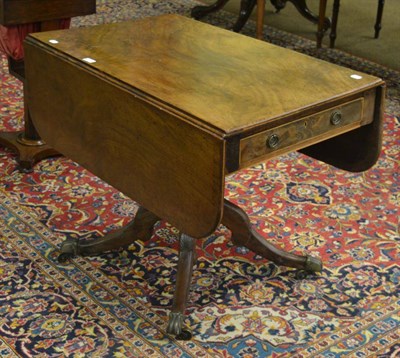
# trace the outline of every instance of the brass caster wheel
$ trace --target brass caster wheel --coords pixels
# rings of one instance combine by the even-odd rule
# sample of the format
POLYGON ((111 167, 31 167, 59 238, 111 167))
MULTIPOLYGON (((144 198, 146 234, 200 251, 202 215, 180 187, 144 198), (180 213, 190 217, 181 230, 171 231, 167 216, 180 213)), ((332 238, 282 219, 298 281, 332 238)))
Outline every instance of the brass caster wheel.
POLYGON ((321 272, 322 270, 322 261, 318 258, 311 256, 307 256, 305 264, 304 270, 311 273, 317 272, 321 272))
POLYGON ((305 279, 308 275, 312 275, 318 272, 322 272, 322 261, 318 258, 310 256, 308 256, 307 255, 305 264, 303 269, 298 270, 295 275, 296 279, 305 279))
POLYGON ((57 258, 58 262, 62 264, 66 263, 67 262, 72 258, 74 257, 74 255, 70 253, 61 253, 57 258))
POLYGON ((200 5, 198 9, 197 6, 193 8, 191 12, 191 17, 195 19, 196 20, 197 20, 201 19, 204 15, 203 10, 202 12, 202 8, 200 5))
POLYGON ((33 163, 31 162, 27 162, 19 161, 18 164, 17 171, 18 169, 21 173, 28 174, 33 172, 33 163))
POLYGON ((193 337, 190 331, 183 329, 183 324, 184 316, 182 313, 178 312, 171 312, 169 316, 169 320, 167 328, 167 333, 173 335, 175 335, 176 340, 189 340, 193 337))
POLYGON ((186 341, 191 340, 192 336, 192 333, 190 331, 186 330, 182 330, 180 334, 176 335, 175 339, 178 340, 186 341))
POLYGON ((78 240, 72 239, 68 239, 62 243, 60 250, 61 252, 58 257, 58 261, 61 263, 64 263, 75 256, 79 253, 78 246, 78 240))
POLYGON ((298 270, 295 274, 296 279, 301 280, 305 279, 308 275, 310 272, 303 270, 298 270))

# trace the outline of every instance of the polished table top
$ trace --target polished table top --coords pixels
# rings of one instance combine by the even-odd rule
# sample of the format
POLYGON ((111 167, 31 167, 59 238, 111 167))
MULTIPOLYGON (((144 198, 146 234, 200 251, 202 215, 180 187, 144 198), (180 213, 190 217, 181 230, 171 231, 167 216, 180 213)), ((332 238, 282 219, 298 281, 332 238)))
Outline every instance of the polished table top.
POLYGON ((27 85, 32 118, 41 136, 53 147, 79 163, 147 208, 193 237, 204 237, 213 232, 221 220, 225 174, 276 155, 310 145, 370 123, 379 115, 376 88, 384 84, 380 79, 316 59, 251 38, 176 15, 165 15, 137 21, 34 34, 26 40, 27 85), (332 108, 348 119, 330 125, 332 108))
POLYGON ((126 22, 57 32, 37 34, 35 38, 44 42, 55 50, 60 51, 88 66, 124 83, 144 94, 155 98, 191 116, 191 121, 197 121, 222 136, 228 136, 253 126, 260 126, 266 123, 321 103, 345 97, 351 92, 366 90, 381 81, 376 78, 267 43, 176 15, 166 15, 133 22, 126 22), (88 65, 82 59, 91 58, 97 61, 88 65), (58 44, 48 43, 50 39, 58 40, 58 44), (351 75, 360 75, 362 79, 354 79, 351 75))

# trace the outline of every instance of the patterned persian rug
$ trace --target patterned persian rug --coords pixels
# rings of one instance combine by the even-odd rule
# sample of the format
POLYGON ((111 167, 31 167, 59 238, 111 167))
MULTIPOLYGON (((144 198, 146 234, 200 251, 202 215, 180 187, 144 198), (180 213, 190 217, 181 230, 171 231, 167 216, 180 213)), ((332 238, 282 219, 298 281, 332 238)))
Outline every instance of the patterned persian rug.
MULTIPOLYGON (((244 209, 259 232, 278 246, 296 253, 311 253, 322 258, 325 268, 320 274, 297 278, 296 270, 275 265, 245 249, 231 245, 229 230, 222 226, 211 236, 199 242, 186 323, 193 330, 194 340, 177 341, 165 333, 176 273, 178 232, 166 222, 159 222, 150 241, 93 257, 77 258, 64 265, 57 263, 57 249, 65 238, 95 238, 121 227, 134 218, 137 207, 135 203, 73 162, 63 157, 42 160, 29 175, 16 170, 15 155, 6 149, 0 147, 0 357, 394 357, 400 357, 400 289, 400 142, 399 73, 336 50, 324 49, 317 51, 313 42, 265 26, 267 41, 382 77, 388 83, 383 150, 378 163, 367 172, 356 174, 342 171, 297 153, 286 155, 228 176, 225 196, 244 209)), ((188 0, 170 2, 119 0, 98 1, 97 15, 74 19, 73 26, 86 26, 171 12, 188 15, 195 2, 188 0)), ((8 74, 5 57, 0 58, 0 130, 21 129, 23 108, 21 83, 8 74)), ((236 18, 225 12, 220 12, 203 20, 221 27, 229 27, 236 18)), ((244 35, 255 36, 255 23, 250 21, 243 30, 244 35)))

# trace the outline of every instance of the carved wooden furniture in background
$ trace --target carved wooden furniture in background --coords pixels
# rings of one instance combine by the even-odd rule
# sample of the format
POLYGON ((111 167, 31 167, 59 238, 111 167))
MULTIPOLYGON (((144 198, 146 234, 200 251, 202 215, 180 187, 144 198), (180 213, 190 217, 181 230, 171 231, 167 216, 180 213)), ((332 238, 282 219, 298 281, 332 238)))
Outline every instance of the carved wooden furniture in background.
MULTIPOLYGON (((292 2, 300 14, 308 20, 319 25, 317 36, 317 41, 322 40, 323 32, 320 36, 321 31, 325 32, 330 26, 330 19, 325 17, 321 18, 321 10, 318 15, 314 14, 307 6, 306 0, 270 0, 271 2, 278 12, 283 9, 288 1, 292 2)), ((256 4, 257 4, 257 37, 261 39, 265 4, 265 0, 241 0, 239 16, 236 22, 232 27, 233 31, 238 32, 242 29, 250 16, 256 4)), ((227 4, 229 0, 218 0, 213 4, 208 6, 202 5, 194 7, 191 12, 191 16, 196 19, 199 19, 213 12, 220 10, 227 4)), ((320 0, 320 4, 325 3, 326 6, 326 0, 320 0)))
MULTIPOLYGON (((29 26, 31 32, 55 30, 69 26, 69 18, 94 13, 96 4, 96 0, 0 0, 0 24, 8 28, 17 27, 29 26)), ((23 131, 15 132, 0 132, 0 145, 13 149, 17 154, 17 158, 20 168, 26 171, 30 171, 35 162, 49 156, 57 154, 57 152, 42 141, 35 128, 30 118, 28 106, 24 99, 24 123, 25 127, 23 131)), ((22 81, 24 81, 24 63, 23 58, 14 59, 10 54, 8 60, 10 73, 22 81)))
POLYGON ((384 6, 385 0, 378 0, 378 5, 377 10, 376 19, 374 27, 375 31, 374 36, 374 38, 379 38, 380 31, 382 26, 381 25, 383 13, 384 6))
POLYGON ((326 18, 326 14, 327 0, 320 0, 319 5, 318 28, 317 26, 317 48, 321 48, 322 44, 322 41, 324 34, 329 26, 331 26, 331 24, 326 22, 325 20, 326 18))
MULTIPOLYGON (((317 36, 317 48, 321 48, 323 36, 325 32, 330 25, 329 21, 326 17, 326 10, 327 0, 320 0, 319 5, 318 23, 317 36)), ((258 39, 262 39, 263 35, 262 36, 263 30, 265 6, 265 0, 257 0, 257 5, 256 34, 258 39)), ((300 4, 307 10, 305 13, 310 13, 310 18, 314 23, 315 17, 313 14, 309 12, 309 10, 306 5, 305 1, 297 2, 297 7, 301 9, 300 4)))
MULTIPOLYGON (((337 35, 337 24, 339 15, 340 1, 341 0, 334 0, 333 2, 332 21, 332 25, 330 33, 330 46, 332 49, 335 45, 335 43, 337 35)), ((381 26, 383 11, 385 0, 378 0, 377 11, 375 23, 374 27, 375 31, 374 33, 374 37, 376 40, 379 36, 380 30, 381 30, 381 26)), ((359 6, 362 6, 361 2, 359 6)))
POLYGON ((266 1, 264 0, 257 0, 257 8, 256 27, 256 37, 259 39, 263 39, 263 29, 264 23, 265 9, 265 5, 266 1))
POLYGON ((224 199, 225 175, 278 155, 303 148, 304 152, 346 170, 359 171, 366 170, 375 163, 380 152, 383 83, 380 79, 331 64, 285 49, 176 15, 166 15, 137 21, 29 35, 25 43, 28 101, 33 120, 41 136, 52 146, 141 204, 135 220, 124 229, 88 243, 66 241, 61 249, 63 257, 74 254, 93 254, 128 244, 138 239, 147 240, 151 235, 152 226, 161 217, 180 229, 181 239, 175 295, 167 331, 183 339, 190 336, 182 327, 195 255, 194 250, 196 241, 213 233, 221 222, 232 231, 232 240, 279 264, 315 272, 323 269, 319 258, 288 253, 271 244, 253 229, 244 210, 224 199))

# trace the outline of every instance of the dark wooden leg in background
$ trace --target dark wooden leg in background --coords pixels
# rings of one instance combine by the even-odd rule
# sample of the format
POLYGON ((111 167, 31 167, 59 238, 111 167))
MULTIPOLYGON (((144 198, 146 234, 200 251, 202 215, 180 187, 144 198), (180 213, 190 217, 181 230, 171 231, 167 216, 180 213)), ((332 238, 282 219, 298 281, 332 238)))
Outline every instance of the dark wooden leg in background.
MULTIPOLYGON (((4 132, 0 132, 0 145, 1 145, 14 151, 17 155, 17 161, 19 165, 19 169, 24 172, 30 172, 36 162, 51 156, 59 155, 60 154, 51 148, 42 141, 35 128, 30 117, 28 105, 26 101, 26 87, 24 84, 24 123, 25 129, 22 131, 4 132)), ((24 68, 23 61, 15 61, 9 58, 9 69, 10 73, 19 79, 24 82, 24 68)))
POLYGON ((270 0, 277 12, 283 9, 288 1, 292 2, 295 7, 300 14, 305 18, 313 23, 318 24, 317 37, 317 48, 320 48, 322 43, 322 39, 325 32, 331 27, 331 23, 330 19, 325 16, 327 0, 320 0, 319 9, 319 14, 317 15, 310 11, 307 5, 306 0, 270 0))
POLYGON ((265 10, 265 0, 257 0, 257 14, 256 31, 256 35, 258 39, 262 39, 263 35, 263 29, 265 10))
POLYGON ((192 275, 193 267, 195 260, 195 253, 196 239, 190 237, 184 234, 181 234, 180 241, 180 248, 176 282, 176 288, 168 324, 167 329, 167 333, 175 335, 177 339, 184 340, 190 339, 192 335, 189 331, 183 329, 184 314, 186 309, 192 275))
POLYGON ((340 0, 334 0, 333 6, 332 17, 332 23, 330 35, 330 48, 334 48, 337 35, 337 25, 339 12, 340 6, 340 0))
POLYGON ((240 5, 240 10, 238 18, 232 29, 233 29, 234 32, 239 32, 243 27, 246 23, 250 16, 256 4, 256 0, 241 0, 240 5))
MULTIPOLYGON (((287 1, 291 1, 302 16, 313 23, 318 24, 320 17, 311 12, 306 3, 306 0, 271 0, 271 2, 278 12, 285 7, 287 1)), ((245 24, 250 16, 256 4, 257 0, 241 0, 240 7, 240 11, 239 16, 236 22, 233 26, 233 31, 238 32, 242 29, 245 24)), ((217 11, 223 8, 229 0, 217 0, 214 4, 207 6, 197 6, 193 8, 191 12, 191 16, 196 19, 200 19, 206 15, 217 11)), ((325 17, 322 21, 321 19, 322 25, 321 26, 325 32, 330 26, 330 19, 325 17)), ((326 4, 326 0, 324 0, 326 4)))
MULTIPOLYGON (((241 0, 240 6, 240 10, 238 18, 232 28, 233 31, 238 32, 242 29, 245 24, 250 16, 256 4, 256 0, 241 0)), ((197 6, 193 8, 191 12, 191 16, 196 19, 199 19, 209 14, 217 11, 223 8, 229 0, 217 0, 215 3, 209 6, 197 6)))
MULTIPOLYGON (((29 113, 29 107, 27 101, 26 85, 24 84, 24 131, 6 132, 0 132, 0 145, 7 147, 17 153, 17 161, 19 165, 19 169, 24 172, 28 172, 32 171, 34 164, 43 159, 53 156, 60 155, 59 153, 44 143, 41 139, 35 128, 29 113)), ((25 83, 25 73, 24 62, 23 60, 17 61, 8 57, 9 73, 25 83)), ((40 31, 44 31, 59 30, 59 20, 48 20, 40 23, 40 31)))
POLYGON ((376 20, 375 27, 374 25, 375 33, 374 37, 376 40, 379 36, 380 30, 381 30, 381 26, 383 11, 385 0, 378 0, 378 6, 376 20))
MULTIPOLYGON (((285 7, 287 2, 289 1, 293 3, 293 4, 301 15, 305 18, 313 23, 318 24, 319 22, 319 16, 313 13, 308 7, 306 3, 306 0, 271 0, 271 2, 278 12, 285 7)), ((329 28, 330 24, 330 20, 326 17, 324 20, 324 25, 325 29, 329 28)))
POLYGON ((298 11, 303 17, 312 22, 316 24, 318 23, 319 19, 319 17, 312 12, 311 12, 306 3, 306 0, 288 0, 292 2, 298 11))
POLYGON ((214 4, 207 6, 203 5, 199 6, 195 6, 191 11, 191 16, 197 20, 209 14, 217 11, 223 8, 225 5, 229 0, 217 0, 214 4))
POLYGON ((159 219, 155 214, 140 206, 134 219, 126 226, 120 229, 110 233, 102 237, 82 242, 75 240, 67 240, 62 243, 60 250, 60 254, 58 259, 61 263, 77 255, 94 255, 122 247, 130 244, 137 240, 146 241, 150 239, 152 235, 154 225, 159 219))
POLYGON ((317 272, 322 271, 322 263, 320 259, 310 256, 303 256, 297 255, 281 250, 270 243, 253 229, 246 213, 240 208, 227 200, 224 200, 224 212, 223 214, 222 223, 232 231, 232 241, 237 245, 246 247, 257 254, 279 265, 281 265, 296 268, 311 272, 317 272))
POLYGON ((284 7, 285 8, 287 0, 270 0, 272 4, 275 8, 277 13, 281 11, 284 7))
POLYGON ((319 17, 317 33, 317 48, 321 48, 322 44, 322 40, 325 32, 324 26, 326 10, 327 0, 320 0, 319 9, 319 17))

